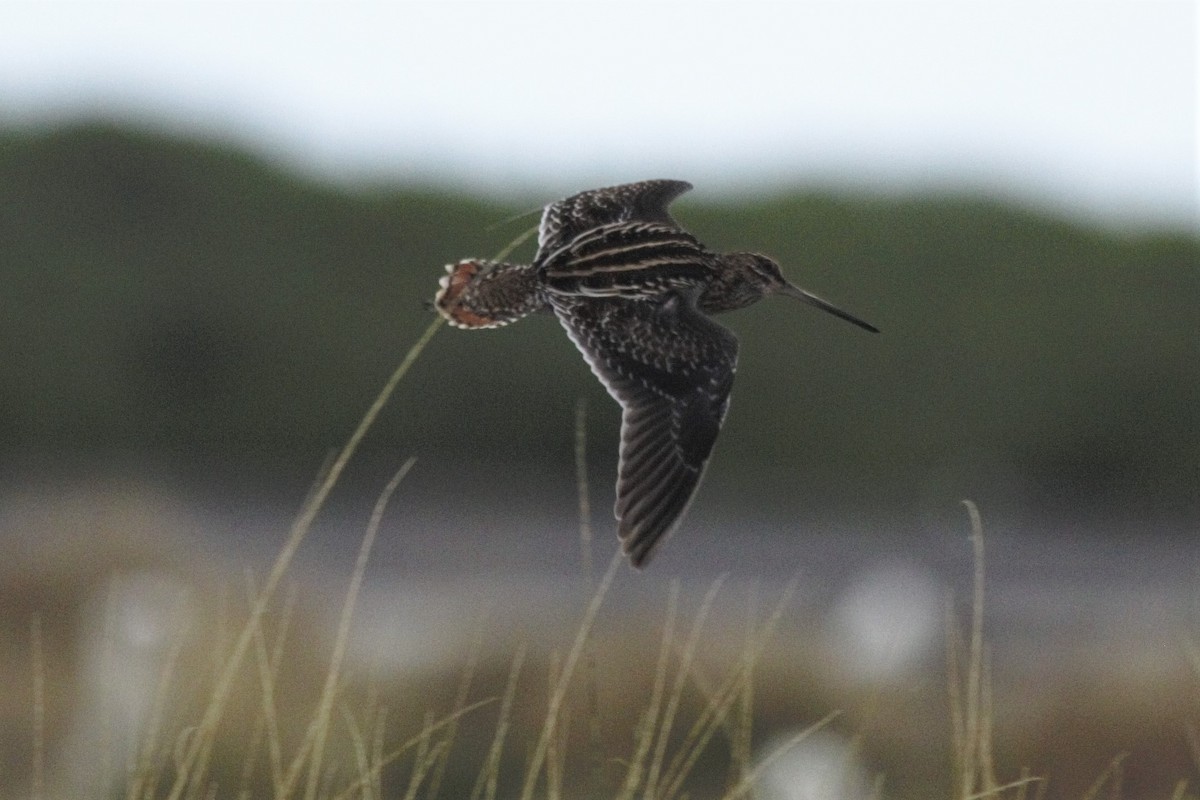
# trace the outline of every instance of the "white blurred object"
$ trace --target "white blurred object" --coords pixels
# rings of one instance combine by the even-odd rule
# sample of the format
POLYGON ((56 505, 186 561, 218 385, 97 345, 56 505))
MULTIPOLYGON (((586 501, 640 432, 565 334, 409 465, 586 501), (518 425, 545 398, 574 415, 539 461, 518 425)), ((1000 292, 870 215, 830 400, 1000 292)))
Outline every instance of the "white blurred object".
MULTIPOLYGON (((774 760, 766 767, 754 788, 754 797, 758 800, 862 800, 870 795, 870 782, 866 771, 859 760, 851 742, 834 732, 821 730, 808 736, 774 760)), ((760 752, 760 758, 770 758, 786 740, 787 734, 772 738, 760 752)))
POLYGON ((165 571, 144 571, 115 575, 85 608, 80 646, 81 682, 69 732, 57 755, 65 790, 73 797, 109 797, 129 765, 137 762, 153 723, 152 713, 159 686, 169 669, 170 658, 196 624, 197 606, 191 590, 179 578, 165 571))
POLYGON ((832 611, 831 626, 838 669, 852 679, 868 682, 896 681, 918 665, 937 646, 942 614, 942 593, 934 576, 927 570, 917 565, 886 561, 866 570, 843 592, 832 611))
POLYGON ((474 639, 480 635, 483 624, 479 590, 461 592, 462 586, 410 580, 403 580, 381 587, 371 587, 362 594, 348 654, 351 661, 372 674, 399 677, 415 671, 437 669, 457 664, 463 653, 468 652, 474 639))

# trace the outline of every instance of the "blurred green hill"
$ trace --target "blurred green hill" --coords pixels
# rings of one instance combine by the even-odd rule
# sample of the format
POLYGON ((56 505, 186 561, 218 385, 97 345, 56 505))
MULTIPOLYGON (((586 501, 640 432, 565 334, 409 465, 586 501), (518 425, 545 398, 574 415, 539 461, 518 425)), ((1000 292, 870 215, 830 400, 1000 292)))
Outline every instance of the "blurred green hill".
MULTIPOLYGON (((703 206, 684 197, 675 216, 713 249, 757 249, 777 257, 794 280, 881 327, 876 337, 780 297, 723 318, 743 344, 731 411, 706 488, 748 505, 799 493, 815 508, 946 506, 964 495, 1064 514, 1080 509, 1196 520, 1200 511, 1200 238, 1181 232, 1133 233, 1096 229, 974 197, 861 198, 801 193, 703 206)), ((353 190, 311 182, 231 149, 103 125, 83 125, 50 132, 0 133, 0 471, 11 476, 73 463, 103 468, 143 463, 250 484, 308 480, 329 448, 340 445, 391 370, 431 319, 424 307, 446 262, 494 253, 538 218, 509 219, 552 198, 509 204, 410 185, 353 190)), ((370 437, 368 455, 397 461, 412 452, 446 470, 489 452, 514 476, 525 467, 570 471, 575 398, 589 397, 596 457, 615 460, 617 411, 551 317, 491 332, 441 331, 370 437)))

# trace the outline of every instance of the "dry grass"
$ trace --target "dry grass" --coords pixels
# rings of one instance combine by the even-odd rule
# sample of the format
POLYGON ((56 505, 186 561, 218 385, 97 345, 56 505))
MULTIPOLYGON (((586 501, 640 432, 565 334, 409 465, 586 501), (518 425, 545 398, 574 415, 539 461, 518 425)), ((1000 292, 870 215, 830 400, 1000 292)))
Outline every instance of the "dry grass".
MULTIPOLYGON (((720 578, 711 585, 688 622, 682 618, 679 584, 671 586, 635 724, 625 730, 616 715, 602 713, 600 684, 609 663, 600 661, 594 629, 622 560, 618 552, 593 586, 584 405, 578 408, 576 436, 582 569, 590 594, 565 654, 541 660, 545 683, 530 678, 532 657, 527 645, 516 645, 498 680, 479 680, 492 665, 470 657, 447 707, 436 713, 437 695, 399 697, 345 672, 347 645, 369 555, 386 508, 414 461, 407 461, 382 492, 364 535, 331 646, 306 641, 293 623, 297 598, 280 592, 301 543, 358 446, 394 390, 442 324, 438 319, 420 337, 316 484, 261 585, 248 576, 245 618, 234 624, 231 610, 208 641, 215 643, 197 662, 179 645, 165 656, 145 725, 124 770, 100 796, 134 800, 262 797, 334 800, 463 796, 477 800, 585 797, 660 800, 706 797, 732 800, 750 795, 763 774, 815 733, 833 725, 840 713, 828 709, 766 754, 755 754, 756 684, 772 638, 791 601, 794 585, 787 587, 761 621, 752 595, 737 658, 721 673, 702 661, 711 613, 724 585, 720 578), (308 696, 289 675, 300 665, 319 678, 315 696, 308 696), (175 696, 203 696, 198 707, 175 701, 175 696), (541 699, 540 720, 527 719, 541 699)), ((977 509, 967 501, 975 566, 971 614, 965 635, 951 618, 947 646, 949 725, 952 731, 953 779, 948 798, 1032 800, 1045 796, 1047 783, 1025 772, 1006 779, 998 776, 991 670, 984 629, 985 589, 983 529, 977 509)), ((40 617, 31 628, 35 683, 31 798, 47 796, 44 656, 40 617)), ((1118 756, 1095 782, 1083 800, 1121 797, 1122 760, 1118 756)), ((1171 800, 1188 798, 1188 784, 1179 782, 1171 800)), ((872 788, 876 797, 886 796, 882 779, 872 788)))
MULTIPOLYGON (((248 614, 232 636, 219 635, 208 696, 193 723, 173 723, 167 717, 171 692, 194 693, 192 672, 180 669, 181 644, 166 657, 137 755, 128 766, 119 794, 131 800, 207 798, 231 794, 228 775, 240 775, 236 796, 254 796, 263 791, 275 798, 375 798, 385 794, 385 773, 402 758, 408 762, 407 798, 437 796, 461 719, 499 700, 500 709, 493 738, 474 783, 471 797, 496 798, 525 652, 521 647, 513 658, 503 696, 468 702, 471 671, 466 672, 452 710, 438 718, 429 716, 416 734, 388 748, 387 712, 381 708, 352 709, 344 695, 343 667, 350 629, 370 551, 387 504, 414 461, 406 462, 380 496, 364 537, 346 595, 319 695, 299 742, 289 741, 279 706, 289 689, 280 682, 280 669, 298 643, 287 641, 293 600, 276 603, 279 589, 308 531, 362 439, 400 381, 442 324, 433 322, 392 376, 347 442, 319 478, 261 587, 248 577, 248 614), (251 731, 239 751, 244 762, 231 769, 213 758, 229 705, 248 675, 258 690, 258 709, 251 731), (279 618, 273 639, 265 621, 273 609, 279 618), (259 772, 267 776, 266 784, 254 782, 259 772), (351 761, 337 764, 333 754, 351 761)), ((704 598, 682 646, 675 639, 679 589, 672 591, 655 671, 653 697, 646 708, 616 792, 618 796, 672 799, 686 796, 688 778, 719 732, 732 744, 737 773, 723 797, 736 798, 747 794, 757 773, 787 748, 755 765, 750 765, 750 703, 755 667, 791 596, 788 589, 762 627, 749 627, 744 655, 725 678, 712 685, 695 671, 695 658, 712 604, 722 585, 718 580, 704 598), (704 705, 679 742, 676 729, 686 688, 695 683, 704 688, 704 705), (740 717, 732 713, 739 698, 744 698, 740 717)), ((566 656, 552 670, 549 696, 539 734, 524 767, 517 798, 563 797, 574 756, 568 752, 568 695, 574 685, 578 666, 588 653, 593 712, 597 704, 592 628, 623 558, 616 552, 590 598, 566 656)), ((584 406, 579 406, 578 439, 581 538, 585 573, 590 584, 590 531, 585 452, 584 406)), ((34 797, 43 796, 43 728, 35 728, 34 797)), ((40 660, 39 627, 34 623, 34 650, 40 660)), ((808 730, 825 726, 832 715, 808 730)))

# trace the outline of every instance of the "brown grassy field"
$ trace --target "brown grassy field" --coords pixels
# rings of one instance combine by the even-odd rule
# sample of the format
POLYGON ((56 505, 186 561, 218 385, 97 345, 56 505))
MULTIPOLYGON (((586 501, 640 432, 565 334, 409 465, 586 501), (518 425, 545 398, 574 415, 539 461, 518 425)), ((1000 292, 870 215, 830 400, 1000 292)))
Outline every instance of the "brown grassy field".
MULTIPOLYGON (((1177 668, 1140 669, 1111 642, 1053 670, 1032 662, 1026 674, 995 673, 987 638, 983 534, 974 506, 969 506, 976 569, 964 619, 947 611, 944 657, 888 681, 864 678, 836 651, 820 621, 795 608, 791 586, 775 591, 743 586, 674 587, 634 616, 607 603, 609 584, 623 563, 615 557, 601 578, 584 567, 576 600, 533 617, 515 612, 522 606, 480 608, 474 635, 438 660, 400 670, 362 657, 353 645, 354 622, 373 541, 390 497, 412 464, 402 467, 373 510, 354 572, 339 599, 319 593, 291 568, 306 534, 374 416, 436 329, 435 323, 413 349, 347 444, 321 475, 268 572, 255 574, 230 563, 205 563, 188 543, 194 521, 181 501, 118 485, 33 493, 6 502, 5 536, 14 545, 0 581, 0 608, 5 640, 0 711, 4 797, 529 798, 533 797, 762 798, 1182 798, 1194 795, 1196 673, 1182 637, 1177 668)), ((440 632, 433 626, 404 646, 438 649, 440 632)))

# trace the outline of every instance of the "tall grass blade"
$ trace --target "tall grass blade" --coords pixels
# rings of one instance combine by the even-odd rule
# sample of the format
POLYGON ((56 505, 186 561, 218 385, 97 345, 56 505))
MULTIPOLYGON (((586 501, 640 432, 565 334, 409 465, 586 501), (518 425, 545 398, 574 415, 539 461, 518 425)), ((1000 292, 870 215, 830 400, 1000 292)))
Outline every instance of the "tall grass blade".
MULTIPOLYGON (((465 707, 474 678, 482 650, 484 628, 481 622, 478 634, 475 639, 457 688, 453 707, 456 711, 465 707)), ((436 800, 446 771, 452 746, 458 731, 458 723, 456 719, 445 729, 440 756, 434 766, 426 796, 428 800, 436 800)))
POLYGON ((659 721, 658 717, 666 684, 670 656, 674 643, 680 588, 680 580, 674 579, 671 583, 660 651, 654 674, 655 678, 648 704, 642 716, 634 755, 629 764, 623 785, 616 800, 631 800, 640 784, 645 770, 645 762, 654 741, 659 721))
MULTIPOLYGON (((577 488, 579 529, 581 560, 584 582, 588 592, 593 590, 593 534, 591 516, 590 489, 587 466, 587 399, 581 396, 577 401, 575 411, 575 464, 577 488)), ((585 649, 585 676, 591 783, 593 792, 599 797, 602 790, 604 764, 599 693, 599 678, 595 640, 589 635, 585 649)))
POLYGON ((414 800, 418 791, 429 763, 432 744, 432 715, 427 713, 420 737, 417 751, 415 755, 408 788, 404 796, 404 800, 414 800))
POLYGON ((339 708, 349 735, 357 769, 357 774, 362 791, 361 800, 377 800, 374 794, 375 782, 375 775, 371 764, 370 755, 364 735, 353 714, 343 702, 339 708))
POLYGON ((443 320, 439 317, 433 320, 385 384, 346 443, 331 463, 325 477, 319 483, 295 521, 284 545, 277 556, 262 589, 213 689, 210 700, 197 727, 197 734, 180 761, 175 781, 165 800, 181 800, 205 744, 224 712, 235 679, 253 639, 255 629, 308 531, 351 458, 399 383, 403 379, 429 342, 442 326, 443 320))
POLYGON ((32 745, 32 771, 30 793, 31 800, 43 800, 45 793, 45 745, 46 741, 45 662, 41 615, 36 613, 30 617, 30 631, 33 679, 32 692, 32 710, 33 714, 32 727, 33 740, 32 745))
POLYGON ((773 750, 749 771, 732 787, 722 796, 720 800, 736 800, 746 795, 755 785, 763 773, 773 764, 814 733, 824 728, 840 715, 841 711, 833 711, 807 728, 790 737, 773 750))
POLYGON ((590 496, 587 466, 587 403, 585 397, 580 397, 577 401, 575 409, 575 467, 577 483, 579 529, 581 560, 585 582, 590 590, 593 581, 592 544, 593 535, 591 521, 590 496))
MULTIPOLYGON (((752 720, 754 692, 754 664, 748 661, 744 666, 745 678, 740 696, 739 713, 737 722, 730 734, 730 754, 731 760, 728 779, 730 789, 745 780, 751 768, 752 746, 752 720)), ((747 656, 753 651, 753 637, 757 622, 757 583, 750 588, 747 605, 746 643, 742 652, 747 656)))
MULTIPOLYGON (((187 630, 175 631, 175 638, 162 665, 158 680, 146 718, 142 744, 130 794, 135 797, 140 796, 152 797, 157 793, 158 773, 153 766, 157 759, 161 738, 161 733, 170 689, 176 676, 175 672, 187 635, 187 630)), ((179 602, 185 602, 180 595, 179 602)))
POLYGON ((617 549, 586 610, 572 647, 564 664, 562 674, 552 694, 544 724, 530 763, 524 784, 519 796, 523 800, 531 800, 545 760, 550 738, 556 734, 557 721, 574 671, 602 603, 623 560, 621 552, 617 549))
MULTIPOLYGON (((281 610, 279 627, 272 649, 269 654, 262 625, 256 626, 254 642, 261 694, 260 715, 267 749, 271 780, 276 797, 283 797, 285 776, 283 764, 281 732, 276 709, 275 687, 283 657, 283 649, 294 611, 297 595, 294 590, 287 593, 281 610)), ((247 592, 250 603, 259 595, 251 574, 247 571, 247 592)))
POLYGON ((526 645, 521 645, 513 658, 505 688, 495 733, 484 764, 470 795, 470 800, 495 800, 498 786, 499 767, 505 741, 511 722, 511 715, 518 681, 526 655, 526 645))
MULTIPOLYGON (((419 734, 413 736, 381 758, 377 758, 377 770, 381 771, 414 748, 419 746, 422 740, 467 714, 494 702, 494 698, 488 698, 475 702, 459 711, 447 715, 423 729, 419 734)), ((364 780, 360 777, 333 797, 332 800, 346 800, 355 792, 362 788, 364 780)))
POLYGON ((314 737, 304 800, 316 800, 318 781, 322 766, 325 746, 342 666, 348 646, 351 626, 369 557, 387 506, 392 496, 415 463, 416 458, 409 458, 396 473, 382 492, 375 505, 361 545, 343 605, 330 664, 318 707, 318 712, 313 722, 314 737))
POLYGON ((1114 758, 1084 794, 1082 800, 1096 800, 1107 783, 1110 787, 1111 798, 1119 798, 1123 777, 1123 762, 1128 757, 1129 753, 1121 753, 1114 758))
MULTIPOLYGON (((508 257, 518 247, 538 232, 539 225, 535 225, 528 228, 512 240, 493 256, 493 261, 502 261, 508 257)), ((513 221, 529 214, 536 213, 537 209, 511 217, 509 221, 513 221)))
POLYGON ((695 723, 665 774, 663 783, 667 788, 657 796, 670 800, 679 793, 685 780, 718 728, 723 724, 744 680, 749 679, 745 671, 756 664, 795 592, 798 582, 794 578, 785 588, 771 614, 767 619, 741 665, 735 669, 695 723))
POLYGON ((703 629, 716 597, 727 578, 726 573, 714 580, 704 597, 694 620, 680 660, 679 668, 659 728, 654 756, 650 766, 645 786, 644 797, 649 800, 655 796, 669 739, 679 707, 686 682, 688 678, 703 629))

